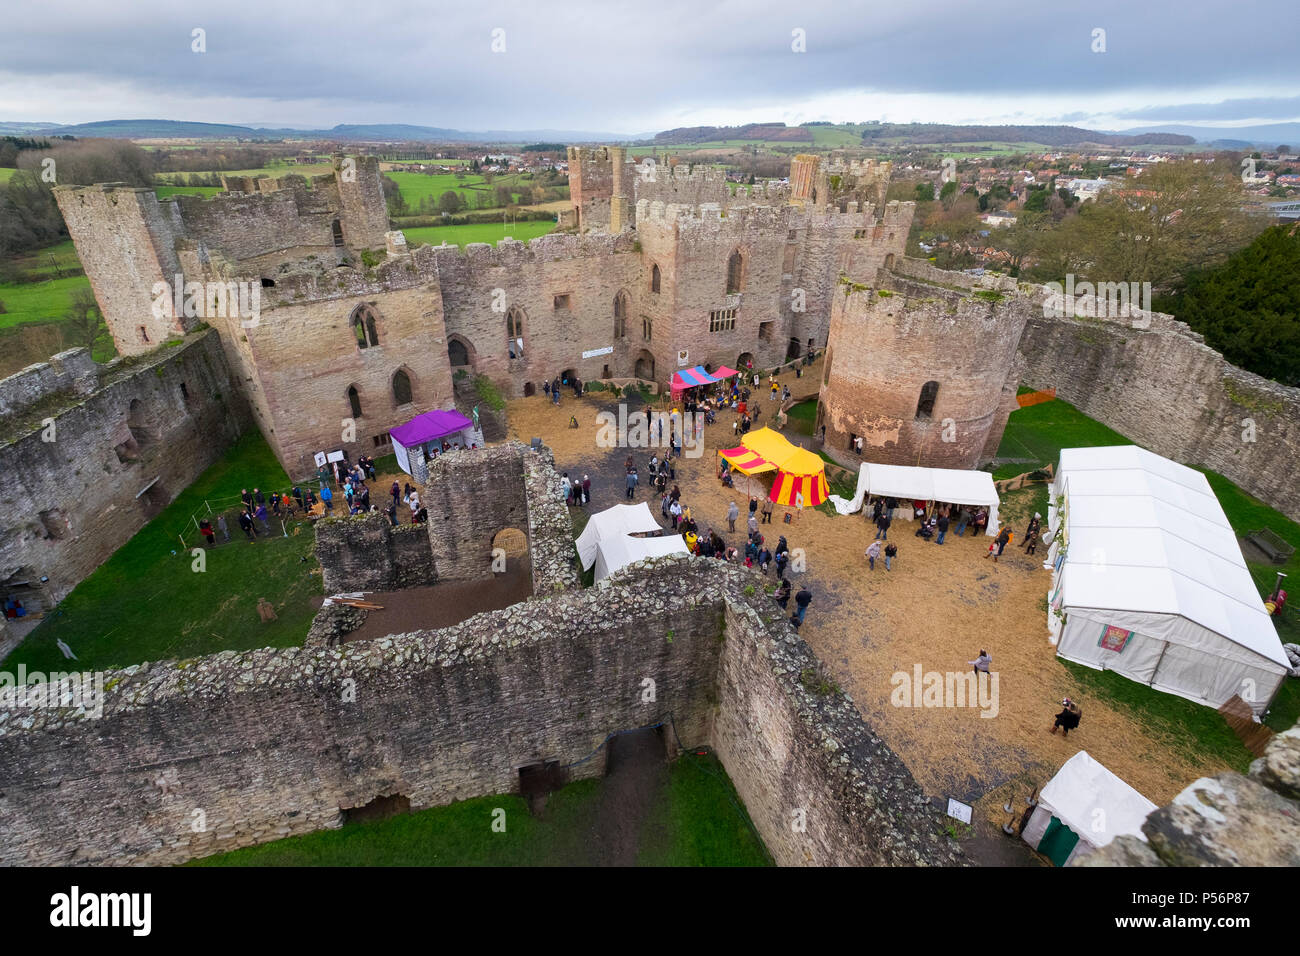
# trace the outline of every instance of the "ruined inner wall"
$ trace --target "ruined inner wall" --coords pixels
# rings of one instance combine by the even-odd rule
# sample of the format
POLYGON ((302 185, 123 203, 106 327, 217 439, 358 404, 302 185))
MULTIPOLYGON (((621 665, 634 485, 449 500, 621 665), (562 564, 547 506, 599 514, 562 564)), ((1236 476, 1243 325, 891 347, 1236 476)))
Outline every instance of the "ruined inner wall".
POLYGON ((1151 313, 1149 329, 1134 328, 1134 319, 1045 318, 1041 308, 1031 313, 1018 349, 1025 366, 1024 383, 1035 388, 1056 388, 1058 397, 1137 443, 1174 460, 1210 468, 1293 519, 1300 520, 1300 389, 1289 388, 1234 367, 1184 325, 1167 316, 1151 313))
POLYGON ((248 410, 230 376, 216 333, 207 329, 137 362, 118 360, 103 368, 93 393, 53 392, 53 406, 35 405, 0 420, 0 471, 7 476, 4 524, 0 532, 0 581, 50 579, 44 590, 49 601, 58 601, 221 456, 249 424, 248 410), (52 417, 52 429, 41 423, 52 417))
POLYGON ((323 588, 326 594, 361 591, 388 591, 433 584, 438 580, 426 526, 407 524, 392 526, 385 514, 372 512, 353 516, 343 515, 318 520, 315 526, 315 552, 322 571, 323 588))
POLYGON ((765 595, 744 593, 755 573, 690 556, 640 562, 589 589, 536 599, 446 628, 324 648, 269 649, 146 665, 106 675, 109 692, 102 719, 87 721, 57 710, 37 710, 30 721, 0 719, 0 774, 6 808, 0 819, 0 864, 165 864, 341 824, 341 809, 363 806, 377 797, 402 793, 416 809, 518 788, 518 768, 542 760, 558 760, 572 779, 601 775, 605 762, 600 749, 610 733, 671 721, 664 735, 689 747, 713 741, 768 847, 781 864, 958 862, 960 851, 941 834, 941 819, 903 767, 870 733, 842 693, 818 695, 802 686, 797 668, 816 660, 765 595), (794 831, 789 799, 807 806, 807 833, 794 831), (205 812, 206 831, 194 833, 195 809, 205 812), (654 680, 656 700, 645 700, 646 679, 654 680))
POLYGON ((534 455, 516 441, 502 445, 441 455, 429 464, 429 480, 421 496, 421 502, 429 511, 428 531, 439 580, 478 580, 492 577, 492 539, 501 529, 514 528, 529 534, 529 504, 524 472, 525 456, 534 455))
POLYGON ((890 274, 877 289, 843 284, 835 301, 818 413, 818 427, 825 427, 825 450, 851 468, 859 460, 852 450, 853 435, 864 438, 863 458, 884 463, 965 469, 976 467, 1000 438, 1007 411, 1007 388, 1014 399, 1016 382, 1010 373, 1030 306, 1014 293, 991 293, 1003 297, 995 302, 931 284, 890 274), (937 395, 930 416, 918 416, 918 401, 927 382, 938 382, 937 395))

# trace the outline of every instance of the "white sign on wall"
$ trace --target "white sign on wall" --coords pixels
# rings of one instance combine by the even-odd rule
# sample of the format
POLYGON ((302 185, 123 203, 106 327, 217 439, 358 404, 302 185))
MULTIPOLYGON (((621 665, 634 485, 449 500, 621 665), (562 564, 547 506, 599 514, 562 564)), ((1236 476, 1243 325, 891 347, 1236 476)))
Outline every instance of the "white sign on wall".
POLYGON ((948 802, 947 815, 969 825, 972 821, 972 807, 968 805, 950 798, 948 802))
POLYGON ((582 358, 586 359, 613 353, 614 349, 613 346, 608 346, 603 348, 585 351, 582 354, 582 358))
POLYGON ((689 350, 680 350, 677 355, 678 367, 686 367, 689 363, 689 350))

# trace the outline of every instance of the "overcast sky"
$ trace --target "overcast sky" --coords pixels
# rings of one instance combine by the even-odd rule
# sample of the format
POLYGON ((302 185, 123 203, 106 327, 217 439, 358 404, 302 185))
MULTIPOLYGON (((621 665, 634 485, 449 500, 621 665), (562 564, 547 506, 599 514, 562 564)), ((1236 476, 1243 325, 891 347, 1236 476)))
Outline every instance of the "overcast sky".
POLYGON ((1099 0, 1069 5, 1030 0, 929 0, 920 4, 746 0, 542 0, 378 3, 361 0, 227 0, 199 5, 185 0, 43 0, 6 9, 0 21, 0 120, 72 123, 125 118, 158 118, 268 126, 329 127, 339 123, 397 122, 464 129, 559 129, 639 133, 687 125, 728 125, 756 121, 860 121, 980 123, 1063 123, 1103 129, 1177 123, 1232 125, 1300 120, 1300 2, 1287 0, 1099 0), (206 31, 206 53, 191 52, 193 29, 206 31), (1104 30, 1105 52, 1093 52, 1096 29, 1104 30), (796 30, 802 30, 807 52, 794 52, 796 30))

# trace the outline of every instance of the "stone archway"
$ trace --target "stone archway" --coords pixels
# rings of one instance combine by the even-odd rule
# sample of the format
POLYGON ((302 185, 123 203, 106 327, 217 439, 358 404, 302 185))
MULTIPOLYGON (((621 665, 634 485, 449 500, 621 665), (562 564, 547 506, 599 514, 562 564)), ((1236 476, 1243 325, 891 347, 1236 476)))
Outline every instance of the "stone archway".
POLYGON ((466 368, 472 371, 476 370, 477 364, 477 351, 471 342, 458 334, 449 336, 447 349, 450 365, 454 373, 457 369, 466 368))
POLYGON ((655 358, 648 350, 642 349, 637 355, 634 366, 634 374, 636 378, 651 381, 655 381, 655 358))
POLYGON ((753 361, 753 357, 752 353, 744 352, 737 357, 735 368, 740 371, 745 371, 753 361))

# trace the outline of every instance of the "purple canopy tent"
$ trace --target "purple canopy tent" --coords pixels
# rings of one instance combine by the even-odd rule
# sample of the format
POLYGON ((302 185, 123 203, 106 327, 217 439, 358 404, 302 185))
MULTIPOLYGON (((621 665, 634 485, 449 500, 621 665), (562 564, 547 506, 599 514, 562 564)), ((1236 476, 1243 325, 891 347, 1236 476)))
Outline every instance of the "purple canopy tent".
POLYGON ((469 434, 462 436, 462 444, 469 444, 474 428, 473 421, 455 410, 434 410, 422 414, 389 431, 397 461, 402 470, 422 481, 427 480, 427 471, 424 466, 423 446, 429 443, 451 435, 469 434), (420 454, 409 454, 414 449, 421 449, 420 454))

